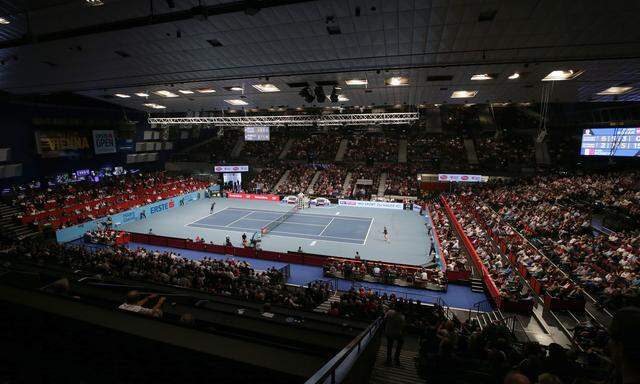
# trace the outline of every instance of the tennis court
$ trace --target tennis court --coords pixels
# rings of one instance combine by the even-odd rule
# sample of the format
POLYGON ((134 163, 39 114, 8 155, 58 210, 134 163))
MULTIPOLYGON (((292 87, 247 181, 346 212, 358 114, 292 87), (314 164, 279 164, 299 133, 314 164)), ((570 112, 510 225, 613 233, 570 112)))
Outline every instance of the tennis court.
POLYGON ((185 225, 188 227, 192 227, 254 233, 265 227, 271 227, 268 236, 280 236, 365 245, 373 219, 371 218, 342 216, 336 215, 306 214, 297 212, 290 215, 281 211, 235 208, 226 208, 185 225))

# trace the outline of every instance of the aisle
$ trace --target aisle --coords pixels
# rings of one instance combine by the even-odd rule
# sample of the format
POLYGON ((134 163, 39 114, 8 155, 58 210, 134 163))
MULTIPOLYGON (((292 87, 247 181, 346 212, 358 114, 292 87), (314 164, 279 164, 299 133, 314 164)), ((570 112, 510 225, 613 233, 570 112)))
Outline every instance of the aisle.
POLYGON ((402 366, 389 366, 385 365, 386 359, 386 341, 383 337, 373 369, 369 383, 372 384, 412 384, 425 382, 418 375, 415 366, 415 360, 418 352, 404 348, 401 352, 400 359, 402 366))

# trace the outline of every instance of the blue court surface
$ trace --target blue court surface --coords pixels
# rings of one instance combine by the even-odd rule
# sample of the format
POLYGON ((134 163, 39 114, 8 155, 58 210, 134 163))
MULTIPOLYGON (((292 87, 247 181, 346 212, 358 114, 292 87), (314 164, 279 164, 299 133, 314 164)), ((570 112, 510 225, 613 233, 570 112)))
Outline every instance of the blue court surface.
POLYGON ((253 233, 268 225, 272 225, 285 217, 285 220, 268 232, 269 236, 281 236, 364 245, 367 239, 373 219, 365 217, 357 217, 330 215, 295 213, 286 218, 284 212, 265 210, 237 208, 226 208, 185 225, 191 227, 248 232, 253 233))

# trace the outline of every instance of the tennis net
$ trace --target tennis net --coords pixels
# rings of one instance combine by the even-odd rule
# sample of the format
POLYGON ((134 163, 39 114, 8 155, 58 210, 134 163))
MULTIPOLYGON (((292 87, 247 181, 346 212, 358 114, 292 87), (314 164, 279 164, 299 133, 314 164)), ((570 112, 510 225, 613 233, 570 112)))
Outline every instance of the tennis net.
POLYGON ((294 214, 298 211, 298 209, 297 205, 294 205, 293 208, 288 211, 278 218, 272 221, 265 226, 261 228, 261 232, 262 234, 266 234, 272 231, 277 227, 284 222, 294 214))

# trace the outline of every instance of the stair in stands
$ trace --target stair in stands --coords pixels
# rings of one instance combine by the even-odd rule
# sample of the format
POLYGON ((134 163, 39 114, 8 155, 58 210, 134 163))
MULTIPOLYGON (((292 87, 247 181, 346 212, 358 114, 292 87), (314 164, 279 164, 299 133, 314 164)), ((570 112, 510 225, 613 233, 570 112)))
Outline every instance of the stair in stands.
POLYGON ((243 136, 239 136, 230 154, 231 158, 238 158, 240 155, 244 147, 245 143, 244 138, 243 136))
POLYGON ((314 192, 314 187, 322 171, 316 171, 313 177, 310 182, 308 187, 306 191, 307 194, 313 194, 314 192))
POLYGON ((348 147, 348 139, 342 139, 342 141, 341 141, 334 160, 335 162, 343 161, 345 155, 348 147))
POLYGON ((275 193, 278 190, 279 186, 287 180, 291 171, 290 170, 286 170, 279 180, 273 188, 271 192, 275 193))
POLYGON ((281 152, 278 157, 279 160, 284 160, 288 155, 293 145, 294 141, 293 137, 292 139, 291 137, 285 144, 281 152))
POLYGON ((342 192, 341 192, 343 196, 348 197, 350 196, 349 192, 351 188, 352 173, 350 172, 348 172, 343 182, 343 188, 342 192))
POLYGON ((4 235, 21 240, 38 234, 39 232, 32 228, 15 220, 15 216, 20 212, 16 208, 0 202, 0 228, 4 235))
POLYGON ((323 313, 327 313, 331 307, 331 304, 335 302, 339 302, 340 300, 340 295, 336 291, 329 299, 322 303, 313 310, 314 312, 323 313))
POLYGON ((386 181, 388 177, 388 173, 387 172, 383 172, 380 176, 379 183, 377 191, 377 196, 384 196, 386 191, 386 181))
POLYGON ((400 139, 399 142, 398 163, 406 163, 407 161, 407 150, 408 144, 407 139, 400 139))
POLYGON ((483 293, 484 291, 484 284, 483 280, 479 278, 471 277, 470 280, 471 286, 471 290, 474 292, 478 292, 483 293))
POLYGON ((472 139, 468 138, 466 138, 463 142, 467 156, 467 160, 469 164, 474 165, 480 164, 478 159, 476 150, 475 145, 472 139))
POLYGON ((400 356, 401 366, 386 366, 386 342, 382 342, 380 346, 369 382, 371 384, 409 384, 422 383, 425 381, 419 377, 415 365, 415 361, 418 356, 417 352, 409 350, 402 349, 400 356))

